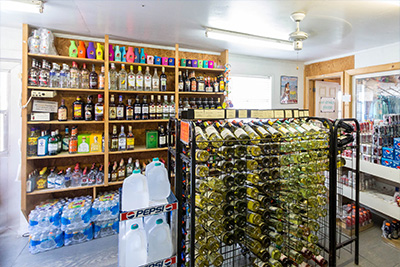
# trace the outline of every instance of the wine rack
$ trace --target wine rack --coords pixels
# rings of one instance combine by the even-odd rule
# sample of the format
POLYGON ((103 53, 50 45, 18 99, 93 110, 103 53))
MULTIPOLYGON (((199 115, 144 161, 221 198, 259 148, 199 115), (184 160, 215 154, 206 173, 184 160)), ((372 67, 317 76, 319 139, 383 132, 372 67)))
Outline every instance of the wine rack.
MULTIPOLYGON (((327 180, 331 166, 331 137, 333 132, 327 120, 303 118, 299 129, 307 130, 299 134, 281 132, 279 122, 274 122, 272 126, 257 126, 258 120, 250 128, 231 126, 220 128, 213 120, 203 127, 202 123, 193 118, 176 121, 176 148, 169 151, 170 157, 174 159, 176 173, 177 185, 181 184, 181 195, 177 190, 178 199, 182 209, 178 227, 182 240, 178 250, 178 266, 185 264, 189 266, 265 266, 289 266, 293 264, 299 265, 305 262, 313 266, 328 266, 329 240, 329 213, 332 209, 332 202, 328 203, 327 180), (236 138, 242 130, 251 139, 228 138, 227 128, 236 138), (274 134, 263 134, 263 130, 256 127, 271 128, 269 132, 274 134), (216 138, 220 134, 225 138, 216 138), (323 121, 328 127, 323 126, 323 121)), ((297 127, 293 121, 288 124, 297 127)))

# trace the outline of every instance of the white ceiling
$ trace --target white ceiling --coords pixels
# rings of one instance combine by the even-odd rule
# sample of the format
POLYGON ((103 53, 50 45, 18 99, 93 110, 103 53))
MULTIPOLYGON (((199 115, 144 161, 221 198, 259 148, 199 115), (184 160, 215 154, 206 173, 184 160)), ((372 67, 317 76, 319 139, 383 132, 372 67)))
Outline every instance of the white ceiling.
POLYGON ((46 0, 43 15, 0 10, 0 26, 21 27, 22 23, 46 27, 57 31, 99 37, 109 34, 114 39, 123 39, 139 42, 173 46, 176 42, 182 47, 213 51, 220 51, 227 49, 232 53, 283 59, 307 61, 351 53, 379 46, 400 42, 400 0, 388 1, 334 1, 330 0, 320 1, 285 0, 277 1, 234 1, 220 0, 172 1, 168 0, 158 1, 149 0, 135 1, 55 0, 46 0), (296 11, 304 11, 307 15, 300 25, 301 29, 309 34, 309 39, 304 42, 304 47, 301 52, 274 50, 249 45, 245 46, 229 42, 209 39, 205 37, 204 26, 276 38, 287 39, 289 34, 295 30, 295 24, 290 18, 290 14, 296 11))

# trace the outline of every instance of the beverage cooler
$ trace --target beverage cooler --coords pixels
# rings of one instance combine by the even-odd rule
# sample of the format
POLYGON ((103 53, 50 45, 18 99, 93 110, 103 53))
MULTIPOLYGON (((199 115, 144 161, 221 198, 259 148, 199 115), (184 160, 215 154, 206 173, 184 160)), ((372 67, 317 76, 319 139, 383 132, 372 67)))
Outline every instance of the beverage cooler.
MULTIPOLYGON (((175 173, 175 191, 179 204, 177 226, 177 266, 293 266, 335 266, 336 250, 354 242, 358 243, 358 232, 355 238, 337 239, 336 217, 337 209, 336 195, 337 169, 343 163, 341 158, 337 159, 341 146, 348 146, 353 140, 338 141, 337 136, 342 136, 343 127, 338 124, 350 126, 344 121, 334 123, 325 119, 308 117, 308 111, 298 110, 191 110, 183 111, 181 120, 170 120, 168 134, 176 136, 175 147, 169 147, 168 159, 170 171, 175 173), (333 187, 334 193, 327 192, 329 187, 333 187), (334 201, 328 201, 333 197, 334 201)), ((351 127, 356 133, 360 127, 351 127)))

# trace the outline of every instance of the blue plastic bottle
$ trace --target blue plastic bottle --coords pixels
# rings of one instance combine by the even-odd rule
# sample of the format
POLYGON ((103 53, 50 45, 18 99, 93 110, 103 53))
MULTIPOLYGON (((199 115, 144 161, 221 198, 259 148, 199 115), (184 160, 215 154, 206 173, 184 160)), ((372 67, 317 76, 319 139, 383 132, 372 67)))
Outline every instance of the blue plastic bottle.
POLYGON ((138 48, 135 48, 134 51, 134 56, 135 54, 134 59, 134 63, 139 63, 140 61, 140 57, 138 48))
POLYGON ((114 49, 114 53, 115 61, 121 61, 121 53, 120 49, 118 45, 116 45, 114 49))
POLYGON ((144 50, 145 49, 141 48, 140 57, 140 63, 144 64, 146 60, 144 50))
POLYGON ((48 135, 47 136, 45 131, 42 131, 40 136, 37 141, 37 156, 44 156, 48 155, 48 140, 49 136, 48 135))
POLYGON ((121 47, 121 56, 122 62, 127 62, 126 57, 126 48, 125 47, 121 47))

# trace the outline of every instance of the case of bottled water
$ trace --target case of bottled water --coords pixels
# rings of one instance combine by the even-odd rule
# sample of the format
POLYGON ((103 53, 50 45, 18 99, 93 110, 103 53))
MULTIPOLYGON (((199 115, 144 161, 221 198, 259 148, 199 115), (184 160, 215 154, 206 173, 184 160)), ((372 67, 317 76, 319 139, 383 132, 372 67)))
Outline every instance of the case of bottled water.
POLYGON ((61 229, 64 231, 70 231, 86 229, 90 225, 91 221, 91 199, 90 195, 85 197, 77 197, 73 199, 68 200, 65 204, 62 211, 61 220, 61 229))
POLYGON ((80 228, 70 229, 66 229, 64 233, 64 244, 65 246, 77 244, 85 242, 93 239, 93 228, 92 223, 89 223, 89 224, 85 226, 80 228))
POLYGON ((93 223, 94 227, 94 237, 95 239, 105 237, 111 235, 118 234, 119 230, 119 223, 118 218, 114 219, 100 221, 97 221, 93 223))
POLYGON ((119 214, 119 194, 117 193, 104 193, 106 194, 100 196, 95 199, 92 205, 91 216, 93 217, 91 218, 93 222, 97 222, 113 220, 117 219, 119 214))
POLYGON ((50 200, 43 202, 30 212, 29 217, 29 224, 28 228, 30 233, 38 231, 46 230, 52 227, 60 228, 60 221, 62 208, 65 201, 62 199, 58 200, 50 200))
POLYGON ((30 233, 29 242, 29 251, 33 254, 50 250, 64 246, 64 234, 61 229, 53 226, 51 226, 46 229, 37 229, 37 231, 30 233))

